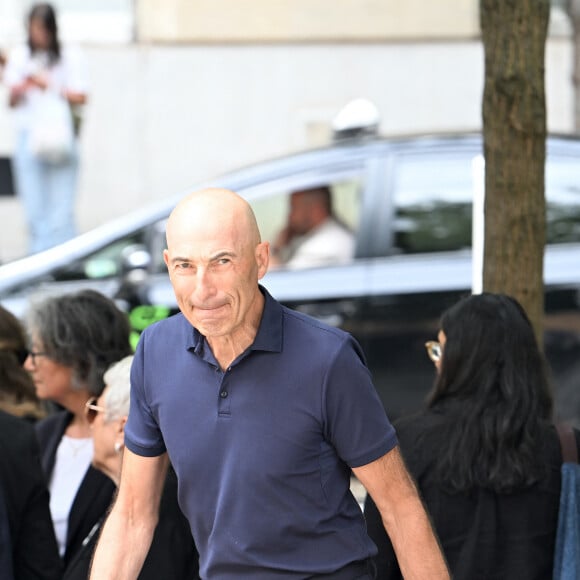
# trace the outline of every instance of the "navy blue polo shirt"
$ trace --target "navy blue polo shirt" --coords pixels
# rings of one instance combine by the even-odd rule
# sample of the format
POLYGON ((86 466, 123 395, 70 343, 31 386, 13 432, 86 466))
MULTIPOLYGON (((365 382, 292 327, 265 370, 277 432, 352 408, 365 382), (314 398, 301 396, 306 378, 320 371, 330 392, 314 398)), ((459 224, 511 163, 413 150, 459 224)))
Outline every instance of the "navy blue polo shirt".
POLYGON ((305 578, 313 574, 332 572, 351 562, 376 554, 376 548, 367 535, 363 515, 349 490, 350 468, 365 465, 384 455, 397 444, 396 436, 375 390, 360 347, 350 335, 280 305, 262 288, 266 300, 262 319, 254 343, 224 371, 220 369, 204 337, 180 314, 147 328, 141 337, 132 368, 131 407, 124 440, 130 451, 143 456, 157 456, 167 451, 178 476, 180 506, 189 520, 200 556, 200 572, 203 578, 235 579, 244 578, 305 578))

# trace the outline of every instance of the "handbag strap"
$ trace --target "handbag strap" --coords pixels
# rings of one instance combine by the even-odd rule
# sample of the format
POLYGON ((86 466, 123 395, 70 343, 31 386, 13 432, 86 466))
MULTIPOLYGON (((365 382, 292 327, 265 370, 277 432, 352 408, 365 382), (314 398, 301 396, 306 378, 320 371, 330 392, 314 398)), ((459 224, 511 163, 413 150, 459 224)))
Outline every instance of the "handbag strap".
POLYGON ((578 463, 578 450, 573 428, 571 426, 559 423, 555 425, 560 440, 563 462, 578 463))

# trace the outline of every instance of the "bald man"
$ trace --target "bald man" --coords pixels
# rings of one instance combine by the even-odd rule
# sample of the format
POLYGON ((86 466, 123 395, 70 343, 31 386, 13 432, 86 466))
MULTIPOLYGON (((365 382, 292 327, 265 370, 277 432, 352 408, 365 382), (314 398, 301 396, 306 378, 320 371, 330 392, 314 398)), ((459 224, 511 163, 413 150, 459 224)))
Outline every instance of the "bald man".
POLYGON ((377 552, 367 534, 363 515, 349 489, 351 469, 367 489, 380 510, 406 578, 448 579, 446 564, 425 511, 399 454, 396 436, 373 387, 360 348, 350 335, 279 305, 258 282, 268 269, 269 244, 262 242, 251 206, 231 191, 214 189, 193 193, 180 202, 169 217, 164 256, 181 313, 148 328, 141 337, 132 368, 131 410, 125 430, 125 450, 119 493, 97 547, 91 574, 92 580, 137 579, 155 528, 161 492, 169 457, 178 477, 180 505, 189 521, 200 556, 200 576, 205 579, 374 579, 370 558, 377 552))

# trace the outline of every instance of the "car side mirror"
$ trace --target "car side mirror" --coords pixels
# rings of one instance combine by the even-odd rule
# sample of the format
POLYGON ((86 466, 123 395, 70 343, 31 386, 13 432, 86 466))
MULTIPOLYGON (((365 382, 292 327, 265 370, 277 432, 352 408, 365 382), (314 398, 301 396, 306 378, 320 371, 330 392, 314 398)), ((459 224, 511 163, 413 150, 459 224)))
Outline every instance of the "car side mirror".
POLYGON ((145 245, 141 244, 131 244, 123 249, 120 256, 120 274, 124 277, 134 272, 138 271, 146 273, 149 269, 151 264, 151 256, 145 245))
POLYGON ((131 244, 123 249, 119 257, 119 262, 120 284, 117 292, 115 298, 119 300, 123 300, 130 308, 145 302, 144 297, 145 292, 144 287, 149 275, 150 268, 152 261, 151 255, 145 245, 141 244, 131 244))

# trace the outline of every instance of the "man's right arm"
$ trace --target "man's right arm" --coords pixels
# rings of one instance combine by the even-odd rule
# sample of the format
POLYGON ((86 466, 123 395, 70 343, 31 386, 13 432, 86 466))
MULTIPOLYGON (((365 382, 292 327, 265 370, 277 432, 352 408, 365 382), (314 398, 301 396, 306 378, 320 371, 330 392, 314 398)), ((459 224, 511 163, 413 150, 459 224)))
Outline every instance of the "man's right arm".
POLYGON ((90 580, 132 580, 137 578, 149 550, 158 519, 159 505, 169 463, 167 454, 155 457, 141 457, 125 448, 120 487, 113 507, 106 521, 97 545, 93 559, 90 580))

